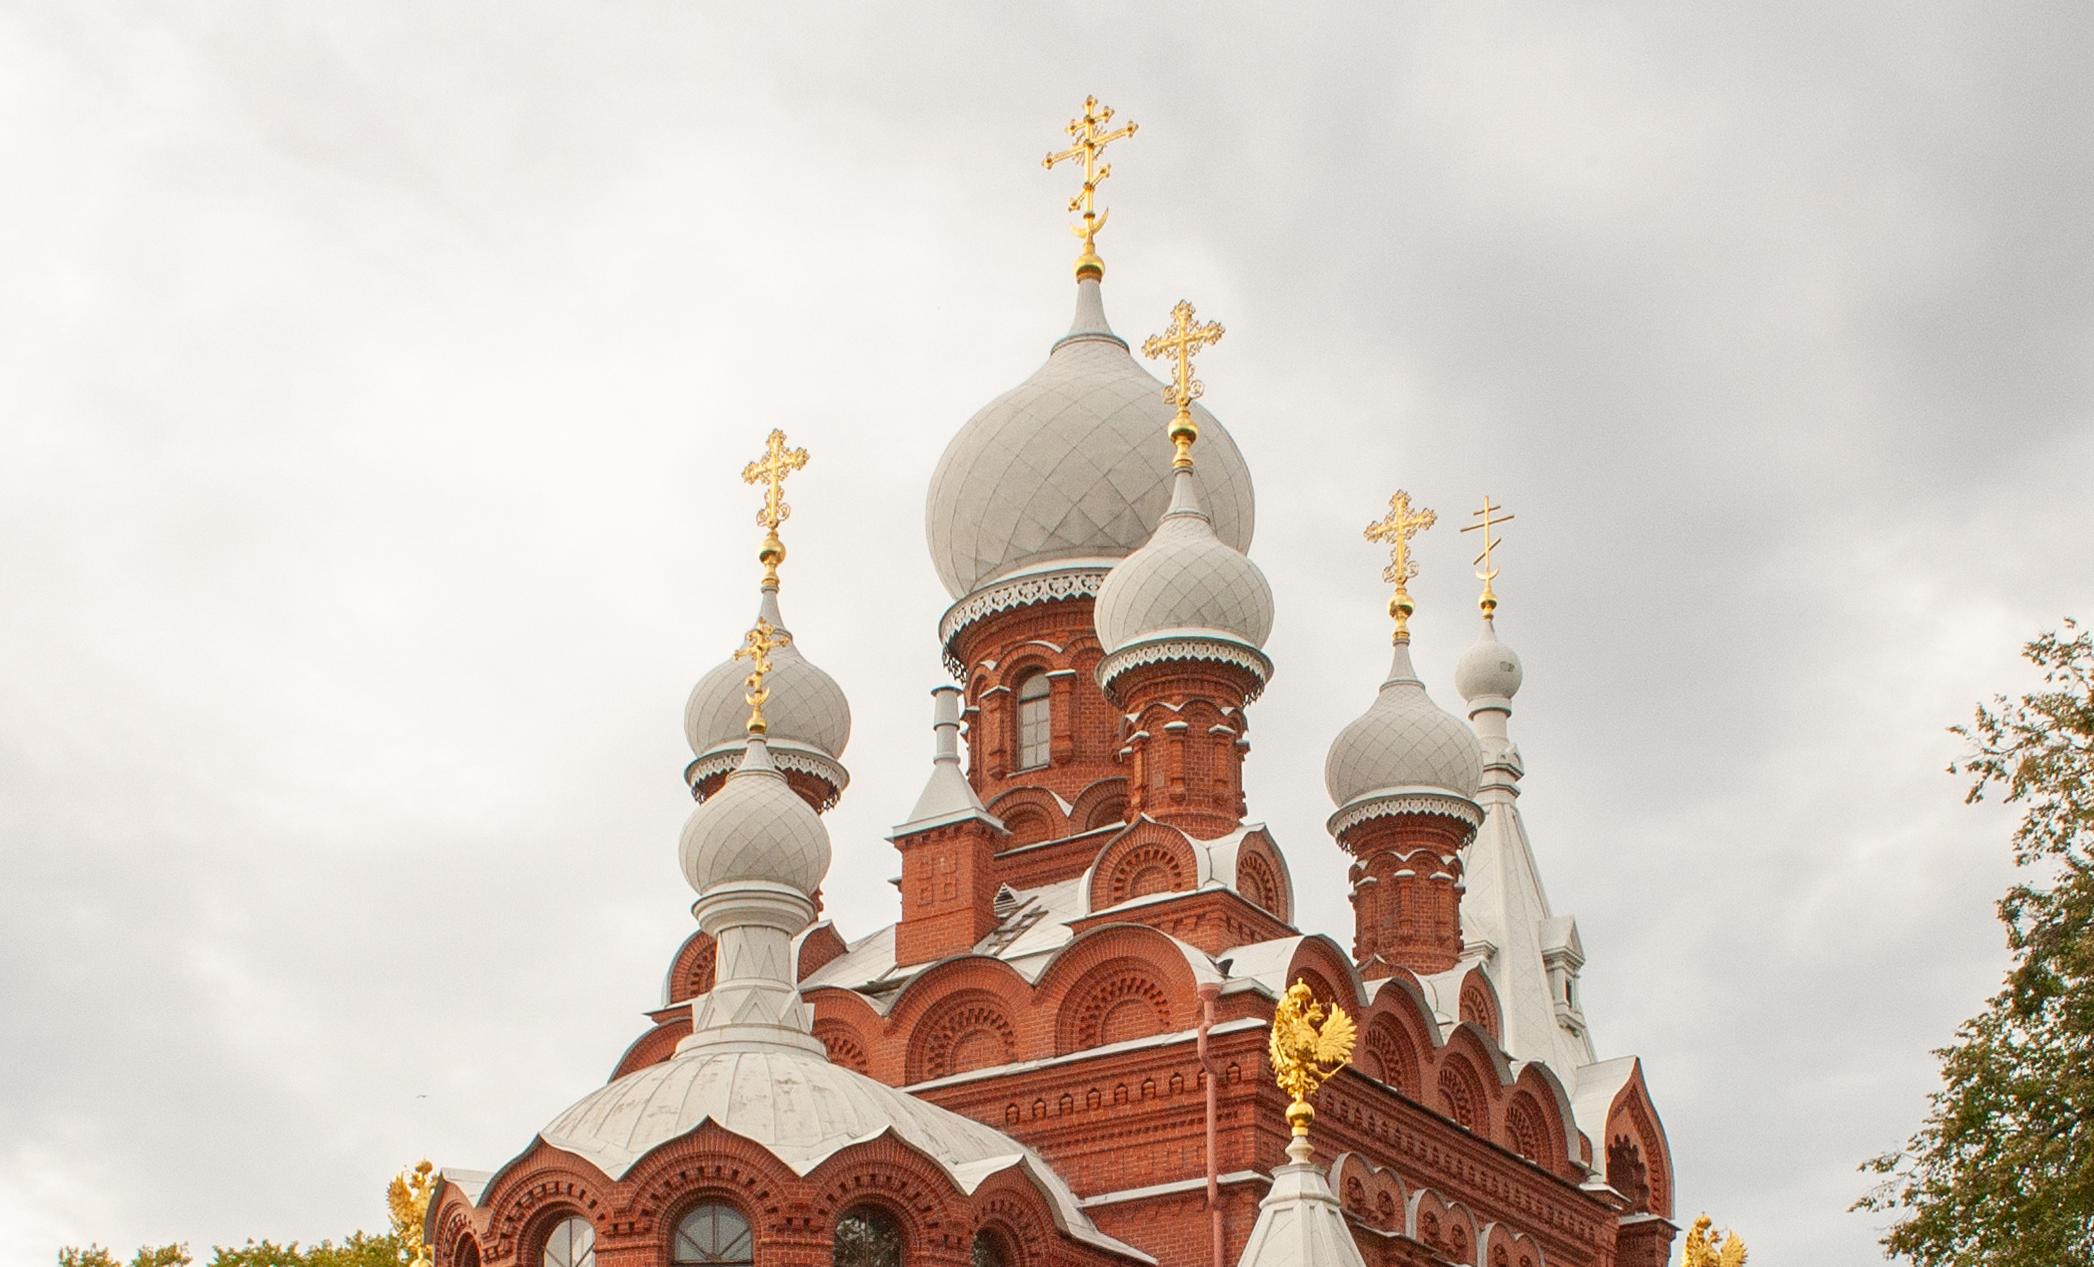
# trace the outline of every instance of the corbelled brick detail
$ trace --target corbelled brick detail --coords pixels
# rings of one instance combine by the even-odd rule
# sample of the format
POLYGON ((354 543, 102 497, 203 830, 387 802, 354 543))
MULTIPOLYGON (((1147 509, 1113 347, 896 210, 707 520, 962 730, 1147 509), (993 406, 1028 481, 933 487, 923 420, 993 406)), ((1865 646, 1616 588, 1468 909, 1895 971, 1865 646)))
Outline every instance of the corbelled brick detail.
POLYGON ((1462 872, 1460 852, 1474 836, 1475 828, 1460 820, 1439 814, 1415 813, 1365 819, 1345 830, 1339 841, 1355 858, 1349 877, 1355 918, 1354 957, 1363 975, 1382 975, 1394 967, 1428 976, 1452 968, 1460 958, 1463 942, 1460 923, 1462 872))
POLYGON ((1128 764, 1129 815, 1146 815, 1204 841, 1234 831, 1245 813, 1241 767, 1248 750, 1245 702, 1258 690, 1259 682, 1241 667, 1202 660, 1169 660, 1128 669, 1112 683, 1112 697, 1122 711, 1123 754, 1128 764))

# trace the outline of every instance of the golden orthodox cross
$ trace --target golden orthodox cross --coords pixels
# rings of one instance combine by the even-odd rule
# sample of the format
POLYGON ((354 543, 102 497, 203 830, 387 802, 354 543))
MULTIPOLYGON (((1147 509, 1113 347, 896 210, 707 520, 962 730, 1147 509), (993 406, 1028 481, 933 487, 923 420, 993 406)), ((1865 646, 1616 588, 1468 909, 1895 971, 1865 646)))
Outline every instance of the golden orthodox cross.
POLYGON ((791 508, 783 499, 784 482, 791 473, 805 467, 810 457, 804 448, 787 448, 785 433, 775 428, 768 436, 765 453, 761 458, 746 465, 742 477, 747 484, 765 486, 764 503, 757 516, 757 523, 766 529, 766 536, 759 552, 759 559, 765 567, 765 584, 775 587, 778 581, 777 567, 785 559, 785 549, 778 535, 778 526, 790 516, 791 508))
POLYGON ((1383 578, 1396 588, 1388 607, 1396 625, 1395 640, 1408 641, 1408 619, 1414 608, 1407 591, 1407 582, 1419 573, 1411 554, 1410 541, 1418 533, 1432 526, 1437 521, 1435 512, 1422 506, 1414 509, 1408 491, 1398 490, 1389 500, 1389 512, 1381 519, 1367 526, 1364 535, 1367 540, 1389 544, 1391 560, 1383 573, 1383 578))
POLYGON ((1062 161, 1081 159, 1083 164, 1083 182, 1079 193, 1069 201, 1068 211, 1081 213, 1083 222, 1070 228, 1084 242, 1083 255, 1077 264, 1080 276, 1086 264, 1094 264, 1102 274, 1102 263, 1096 259, 1094 239, 1109 217, 1109 209, 1101 213, 1094 210, 1094 198, 1098 185, 1111 174, 1111 165, 1099 163, 1099 157, 1111 143, 1134 136, 1139 126, 1132 122, 1111 131, 1103 130, 1115 115, 1111 107, 1101 107, 1094 96, 1087 96, 1083 115, 1070 121, 1064 130, 1074 143, 1067 149, 1046 154, 1042 166, 1050 171, 1062 161))
POLYGON ((1486 494, 1482 507, 1470 513, 1478 522, 1463 526, 1461 532, 1481 530, 1483 534, 1481 551, 1473 562, 1480 568, 1475 574, 1484 584, 1479 604, 1487 617, 1493 614, 1497 601, 1491 584, 1500 572, 1492 564, 1493 549, 1502 544, 1502 538, 1493 538, 1492 527, 1514 520, 1516 515, 1495 513, 1505 510, 1502 506, 1494 506, 1486 494))
POLYGON ((1176 406, 1176 413, 1168 434, 1176 446, 1173 469, 1189 468, 1192 464, 1190 450, 1199 433, 1189 411, 1191 402, 1203 395, 1204 387, 1193 375, 1194 358, 1199 350, 1220 340, 1226 331, 1219 323, 1196 324, 1194 305, 1182 299, 1173 308, 1171 326, 1162 334, 1150 336, 1143 344, 1143 354, 1150 358, 1174 356, 1173 382, 1163 390, 1163 400, 1176 406))
POLYGON ((770 693, 765 681, 772 670, 771 653, 790 644, 792 639, 789 633, 772 625, 767 619, 759 618, 745 636, 744 642, 733 654, 734 659, 748 659, 751 663, 751 671, 745 679, 745 700, 752 709, 746 725, 749 734, 760 735, 767 733, 767 723, 761 711, 770 693))

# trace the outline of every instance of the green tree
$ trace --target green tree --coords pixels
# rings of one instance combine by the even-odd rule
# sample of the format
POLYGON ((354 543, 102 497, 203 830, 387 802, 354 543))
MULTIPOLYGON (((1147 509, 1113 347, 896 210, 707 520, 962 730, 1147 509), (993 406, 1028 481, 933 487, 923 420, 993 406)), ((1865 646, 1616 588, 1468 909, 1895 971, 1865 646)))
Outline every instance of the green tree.
POLYGON ((1930 1267, 2094 1267, 2094 638, 2068 620, 2062 633, 2047 633, 2024 646, 2024 656, 2044 672, 2041 690, 1979 706, 1972 724, 1954 729, 1972 749, 1951 771, 1973 777, 1967 802, 2004 788, 2006 800, 2024 807, 2012 844, 2024 876, 1998 904, 2013 962, 2002 989, 1938 1051, 1944 1085, 1931 1095, 1929 1116, 1903 1147, 1866 1162, 1863 1169, 1884 1177, 1855 1207, 1899 1216, 1881 1241, 1887 1252, 1930 1267))

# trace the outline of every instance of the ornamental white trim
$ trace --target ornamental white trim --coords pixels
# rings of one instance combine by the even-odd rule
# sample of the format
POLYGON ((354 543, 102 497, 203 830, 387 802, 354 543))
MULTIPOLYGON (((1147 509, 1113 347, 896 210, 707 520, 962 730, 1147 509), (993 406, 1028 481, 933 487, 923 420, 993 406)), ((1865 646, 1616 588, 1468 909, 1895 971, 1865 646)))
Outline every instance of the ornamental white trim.
POLYGON ((1169 638, 1134 644, 1111 653, 1100 662, 1096 674, 1101 689, 1108 689, 1117 677, 1134 668, 1168 661, 1201 660, 1242 668, 1253 676, 1255 684, 1244 702, 1254 701, 1271 678, 1272 662, 1258 650, 1232 640, 1196 636, 1169 638))
MULTIPOLYGON (((773 740, 766 746, 772 763, 782 771, 797 771, 821 781, 831 790, 817 807, 817 812, 825 812, 835 806, 849 781, 848 772, 840 763, 825 755, 783 746, 783 741, 773 740)), ((746 748, 738 744, 718 749, 694 760, 686 767, 685 778, 695 797, 702 802, 697 790, 700 783, 717 775, 730 773, 739 765, 746 748)))
POLYGON ((1077 598, 1095 598, 1109 569, 1099 567, 1056 570, 1020 576, 985 588, 954 604, 941 619, 939 632, 945 665, 955 678, 963 677, 965 670, 952 649, 956 637, 973 623, 989 615, 1033 604, 1077 598))
POLYGON ((1360 824, 1376 818, 1423 814, 1454 818, 1474 830, 1482 825, 1483 817, 1480 807, 1469 799, 1445 793, 1417 790, 1411 791, 1377 793, 1357 799, 1331 816, 1326 828, 1334 838, 1360 824))

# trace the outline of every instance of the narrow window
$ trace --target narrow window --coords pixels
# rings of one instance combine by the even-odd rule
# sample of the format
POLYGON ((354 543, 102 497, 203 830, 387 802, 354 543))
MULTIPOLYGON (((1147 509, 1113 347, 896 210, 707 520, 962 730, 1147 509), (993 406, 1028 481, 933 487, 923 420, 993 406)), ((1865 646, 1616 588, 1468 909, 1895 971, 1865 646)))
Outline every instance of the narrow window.
POLYGON ((594 1232, 592 1224, 584 1217, 570 1216, 557 1223, 548 1234, 541 1255, 541 1267, 595 1267, 594 1232))
POLYGON ((672 1258, 677 1267, 710 1267, 714 1265, 749 1267, 753 1261, 751 1228, 746 1219, 732 1206, 717 1202, 707 1202, 694 1207, 679 1220, 672 1248, 672 1258))
POLYGON ((1018 769, 1044 768, 1049 762, 1050 706, 1048 677, 1043 673, 1034 673, 1023 680, 1018 689, 1018 769))
POLYGON ((902 1267, 903 1241, 900 1226, 892 1215, 875 1206, 860 1206, 847 1211, 837 1220, 832 1261, 835 1267, 902 1267))

